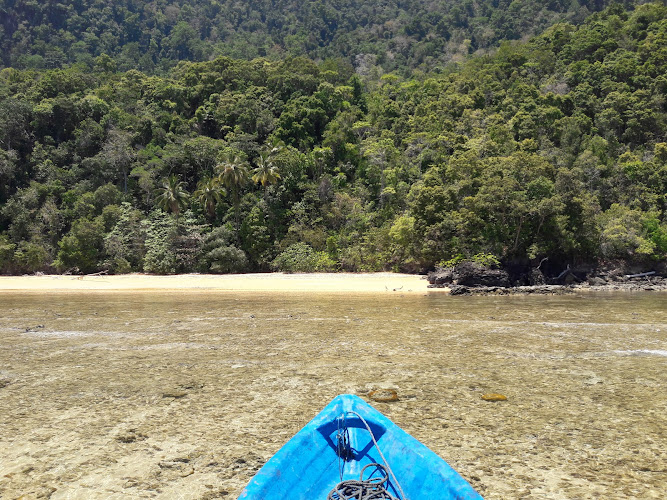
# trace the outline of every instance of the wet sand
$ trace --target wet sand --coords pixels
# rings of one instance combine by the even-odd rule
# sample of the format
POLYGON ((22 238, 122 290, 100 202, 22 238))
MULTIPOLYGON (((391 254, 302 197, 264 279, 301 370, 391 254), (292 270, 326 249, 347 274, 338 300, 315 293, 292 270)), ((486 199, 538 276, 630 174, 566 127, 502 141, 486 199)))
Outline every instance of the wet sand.
POLYGON ((381 293, 273 293, 174 289, 148 292, 69 290, 38 292, 0 291, 0 499, 111 499, 144 498, 205 500, 235 497, 266 460, 338 393, 354 393, 363 397, 373 388, 396 388, 399 402, 373 405, 444 458, 487 499, 661 499, 667 497, 667 295, 610 294, 551 297, 453 297, 441 294, 387 293, 383 284, 381 293), (481 400, 482 393, 503 393, 509 400, 495 404, 481 400))

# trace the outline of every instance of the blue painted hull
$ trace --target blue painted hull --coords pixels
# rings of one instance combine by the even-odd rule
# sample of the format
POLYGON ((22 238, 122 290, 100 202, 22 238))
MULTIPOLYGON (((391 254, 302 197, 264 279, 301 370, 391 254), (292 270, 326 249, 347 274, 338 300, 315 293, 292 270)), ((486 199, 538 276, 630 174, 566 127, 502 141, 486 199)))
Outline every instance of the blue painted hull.
POLYGON ((370 427, 381 451, 396 477, 404 494, 400 495, 399 489, 390 481, 388 487, 389 493, 404 500, 476 500, 482 498, 464 479, 441 458, 357 396, 340 394, 288 442, 260 469, 241 494, 239 500, 275 500, 296 499, 311 500, 326 499, 328 494, 340 481, 339 466, 343 461, 343 480, 358 479, 361 470, 366 464, 383 462, 362 420, 348 412, 354 412, 363 418, 370 427), (340 426, 340 415, 347 413, 345 420, 353 456, 344 460, 340 459, 337 433, 340 426))

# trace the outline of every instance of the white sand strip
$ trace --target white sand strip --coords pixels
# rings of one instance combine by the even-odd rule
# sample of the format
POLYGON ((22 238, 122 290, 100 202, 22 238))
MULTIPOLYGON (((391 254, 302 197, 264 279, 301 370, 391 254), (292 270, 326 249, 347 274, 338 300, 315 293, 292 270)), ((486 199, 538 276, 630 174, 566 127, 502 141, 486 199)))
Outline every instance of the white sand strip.
POLYGON ((209 275, 194 274, 165 276, 138 274, 99 276, 72 276, 54 275, 32 276, 0 276, 0 291, 74 291, 81 290, 120 291, 143 290, 195 290, 284 292, 369 293, 424 293, 428 291, 427 286, 428 282, 421 276, 417 275, 390 273, 324 273, 302 274, 264 273, 259 274, 209 275))

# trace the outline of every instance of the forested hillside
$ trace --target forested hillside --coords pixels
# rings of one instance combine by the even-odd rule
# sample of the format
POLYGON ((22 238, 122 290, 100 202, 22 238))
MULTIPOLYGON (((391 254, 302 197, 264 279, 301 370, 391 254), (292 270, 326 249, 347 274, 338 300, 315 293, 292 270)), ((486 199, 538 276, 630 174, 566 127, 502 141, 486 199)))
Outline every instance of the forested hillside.
POLYGON ((502 40, 517 39, 538 33, 556 21, 580 22, 588 15, 605 7, 610 0, 550 0, 546 2, 535 0, 387 0, 383 1, 347 0, 257 0, 240 2, 229 0, 153 0, 79 0, 71 2, 24 0, 1 0, 0 5, 0 59, 4 65, 19 68, 52 69, 75 63, 92 68, 97 56, 108 55, 119 70, 138 69, 145 72, 163 72, 180 60, 205 61, 221 55, 246 59, 261 57, 280 59, 290 56, 305 56, 312 59, 343 58, 363 72, 389 71, 420 67, 430 71, 438 65, 496 45, 502 40))
MULTIPOLYGON (((116 69, 123 65, 109 56, 98 56, 91 66, 49 70, 6 68, 0 72, 0 270, 4 272, 67 271, 228 272, 273 270, 424 270, 442 262, 467 258, 492 263, 535 265, 545 256, 553 266, 618 259, 651 264, 667 255, 667 7, 656 2, 628 10, 618 4, 591 16, 581 25, 557 23, 530 41, 502 45, 497 52, 445 67, 441 73, 387 74, 378 79, 361 77, 345 60, 329 59, 319 63, 296 56, 279 60, 218 58, 207 62, 181 62, 162 76, 116 69)), ((28 2, 4 2, 5 10, 28 2)))

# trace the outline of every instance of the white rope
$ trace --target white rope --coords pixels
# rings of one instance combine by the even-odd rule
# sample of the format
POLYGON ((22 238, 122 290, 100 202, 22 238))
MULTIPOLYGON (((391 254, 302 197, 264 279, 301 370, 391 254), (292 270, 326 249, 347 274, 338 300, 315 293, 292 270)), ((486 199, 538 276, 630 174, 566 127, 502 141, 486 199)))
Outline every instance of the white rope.
POLYGON ((341 457, 341 453, 345 453, 348 441, 347 426, 345 420, 345 414, 349 413, 359 418, 366 428, 374 445, 378 452, 385 466, 378 464, 369 464, 362 469, 359 480, 342 481, 330 492, 328 498, 334 500, 338 499, 342 500, 347 499, 373 499, 408 500, 403 491, 401 486, 381 450, 369 425, 363 417, 356 412, 350 410, 343 413, 340 418, 343 423, 343 429, 339 425, 337 437, 339 438, 338 450, 339 454, 339 473, 342 480, 342 468, 340 464, 340 459, 345 457, 341 457), (400 499, 396 499, 387 492, 385 488, 381 486, 389 477, 375 479, 363 480, 363 472, 369 465, 375 465, 382 469, 387 473, 391 475, 392 482, 400 492, 400 499), (343 487, 351 487, 346 493, 343 487), (340 496, 350 493, 355 496, 340 496), (372 490, 364 493, 363 488, 372 490), (344 439, 343 444, 341 447, 341 439, 344 439), (376 496, 385 494, 389 496, 376 496))

